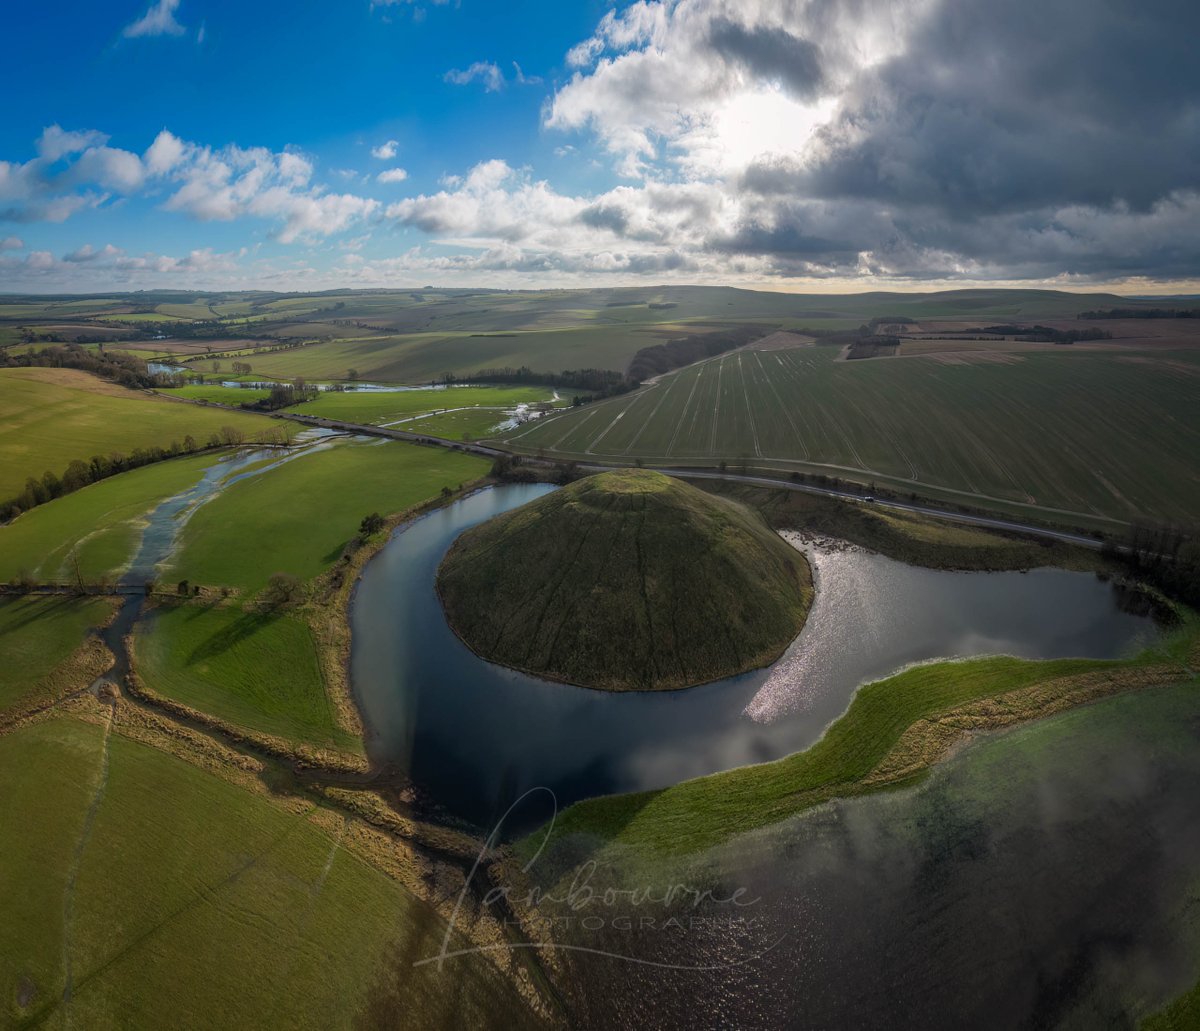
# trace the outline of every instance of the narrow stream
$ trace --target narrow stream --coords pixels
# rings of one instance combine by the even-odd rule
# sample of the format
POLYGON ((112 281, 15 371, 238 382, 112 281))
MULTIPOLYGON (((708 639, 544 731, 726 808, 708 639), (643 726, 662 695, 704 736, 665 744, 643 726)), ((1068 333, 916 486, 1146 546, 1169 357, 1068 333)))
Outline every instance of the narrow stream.
MULTIPOLYGON (((277 468, 286 463, 332 446, 334 439, 344 434, 324 429, 310 429, 298 434, 289 448, 250 448, 241 450, 220 459, 207 468, 194 486, 163 501, 148 514, 137 551, 118 583, 123 588, 135 588, 157 578, 160 568, 171 556, 181 531, 195 511, 233 484, 277 468)), ((141 615, 144 604, 144 593, 126 593, 115 619, 99 635, 116 659, 113 668, 93 682, 90 688, 94 694, 105 681, 121 685, 130 670, 130 659, 125 642, 141 615)))

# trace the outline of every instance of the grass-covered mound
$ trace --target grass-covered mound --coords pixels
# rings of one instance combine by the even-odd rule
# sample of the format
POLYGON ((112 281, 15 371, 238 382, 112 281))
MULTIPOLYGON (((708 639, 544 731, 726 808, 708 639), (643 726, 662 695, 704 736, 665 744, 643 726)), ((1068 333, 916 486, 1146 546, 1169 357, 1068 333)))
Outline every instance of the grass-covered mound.
POLYGON ((639 470, 607 472, 584 479, 463 533, 450 550, 439 569, 438 586, 451 626, 475 652, 486 659, 546 677, 609 690, 673 689, 714 680, 771 663, 800 631, 811 601, 811 578, 804 558, 772 532, 760 516, 731 500, 715 497, 660 473, 639 470))

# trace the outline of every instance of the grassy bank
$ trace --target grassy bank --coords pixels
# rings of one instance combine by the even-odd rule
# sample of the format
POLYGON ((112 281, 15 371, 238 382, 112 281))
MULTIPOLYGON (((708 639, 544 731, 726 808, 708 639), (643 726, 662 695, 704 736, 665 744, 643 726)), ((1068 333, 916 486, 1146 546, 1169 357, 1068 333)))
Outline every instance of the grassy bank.
POLYGON ((860 794, 917 779, 966 735, 1032 719, 1123 690, 1187 679, 1200 647, 1200 620, 1193 616, 1158 647, 1128 661, 1065 660, 1033 661, 994 657, 917 666, 859 689, 849 708, 810 749, 778 761, 731 770, 655 791, 593 799, 577 803, 560 816, 554 835, 560 838, 579 833, 604 844, 618 844, 668 854, 695 853, 745 831, 769 824, 830 799, 860 794))
POLYGON ((932 517, 863 503, 781 489, 777 490, 712 480, 696 480, 696 485, 707 491, 734 498, 758 510, 776 529, 792 529, 846 541, 908 564, 943 569, 994 571, 1032 568, 1044 566, 1089 570, 1101 568, 1104 562, 1096 551, 1062 542, 1032 539, 940 520, 932 517))
POLYGON ((521 1025, 529 1020, 510 989, 481 956, 454 965, 452 993, 445 974, 411 968, 412 960, 437 951, 445 925, 436 914, 387 875, 358 857, 353 825, 298 799, 277 802, 126 736, 119 715, 110 729, 102 715, 88 721, 60 717, 0 737, 0 825, 25 828, 0 851, 0 884, 9 917, 0 923, 0 1022, 8 1025, 162 1027, 166 1005, 172 1027, 346 1027, 367 1019, 392 980, 401 977, 403 995, 391 1000, 392 1027, 436 1026, 457 1016, 470 1024, 521 1025))

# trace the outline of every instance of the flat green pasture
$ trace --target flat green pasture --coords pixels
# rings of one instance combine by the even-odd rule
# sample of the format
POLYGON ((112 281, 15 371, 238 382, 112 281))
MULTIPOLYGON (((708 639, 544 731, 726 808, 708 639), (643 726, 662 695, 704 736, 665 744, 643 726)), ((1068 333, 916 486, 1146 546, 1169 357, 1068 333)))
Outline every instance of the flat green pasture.
POLYGON ((497 408, 511 408, 520 404, 551 400, 554 394, 553 388, 533 386, 463 386, 457 387, 389 392, 379 391, 329 391, 321 393, 316 399, 297 405, 293 410, 300 414, 362 424, 380 424, 407 418, 423 413, 478 406, 497 408))
POLYGON ((113 608, 109 599, 21 596, 0 598, 0 711, 26 699, 39 683, 82 644, 90 629, 104 623, 113 608))
POLYGON ((7 1026, 161 1028, 256 1027, 348 1028, 380 1001, 376 987, 398 977, 403 990, 391 1004, 394 1027, 528 1025, 514 994, 481 956, 469 957, 443 972, 412 967, 412 960, 437 953, 445 925, 426 905, 343 846, 343 832, 320 828, 306 812, 291 811, 156 749, 90 723, 61 717, 0 737, 0 826, 13 829, 0 853, 0 887, 7 917, 0 924, 0 1021, 7 1026))
POLYGON ((544 450, 549 456, 663 463, 724 460, 728 462, 877 478, 903 490, 938 491, 986 506, 995 501, 1125 520, 1139 516, 1188 521, 1200 510, 1200 360, 1188 352, 1172 353, 1167 361, 1130 360, 1118 353, 1058 351, 1005 357, 997 361, 944 361, 934 357, 840 361, 834 348, 810 347, 779 351, 741 350, 685 369, 633 394, 571 410, 507 434, 506 441, 520 450, 544 450))
POLYGON ((235 406, 260 400, 268 396, 270 390, 250 387, 227 387, 220 384, 206 384, 202 385, 190 385, 176 388, 164 389, 159 391, 165 396, 194 400, 202 400, 227 405, 235 406))
POLYGON ((339 728, 328 700, 311 632, 303 619, 284 613, 244 611, 240 606, 163 605, 139 625, 136 637, 137 665, 146 684, 155 691, 239 726, 324 748, 361 752, 361 740, 339 728))
POLYGON ((1200 627, 1194 617, 1159 646, 1130 660, 1071 659, 1035 661, 1004 657, 939 662, 913 667, 859 688, 848 709, 811 748, 780 760, 736 769, 680 783, 662 790, 605 797, 578 802, 557 818, 555 835, 579 833, 661 854, 693 854, 740 833, 770 824, 835 797, 846 797, 872 790, 863 782, 911 725, 926 717, 980 699, 991 698, 1060 678, 1083 674, 1122 676, 1172 656, 1178 662, 1194 647, 1200 627))
POLYGON ((274 572, 286 572, 306 580, 317 575, 338 559, 346 543, 356 535, 361 518, 373 512, 395 513, 438 495, 444 486, 452 488, 486 474, 490 464, 476 456, 398 442, 366 443, 340 441, 328 449, 304 455, 261 474, 233 484, 218 497, 198 509, 185 526, 167 577, 173 581, 187 577, 195 584, 233 586, 250 593, 258 592, 274 572))
POLYGON ((496 427, 509 419, 506 410, 478 408, 432 415, 403 424, 400 428, 408 431, 427 434, 445 439, 469 441, 485 439, 491 436, 496 427))

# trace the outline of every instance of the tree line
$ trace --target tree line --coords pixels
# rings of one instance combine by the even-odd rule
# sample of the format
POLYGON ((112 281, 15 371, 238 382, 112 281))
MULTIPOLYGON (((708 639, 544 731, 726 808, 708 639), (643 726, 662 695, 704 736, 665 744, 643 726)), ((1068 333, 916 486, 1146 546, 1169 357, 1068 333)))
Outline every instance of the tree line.
POLYGON ((1106 544, 1105 553, 1110 557, 1124 561, 1139 578, 1155 586, 1165 594, 1193 607, 1200 606, 1200 543, 1195 534, 1175 526, 1135 523, 1130 528, 1122 552, 1117 542, 1106 544))
POLYGON ((652 377, 737 348, 763 336, 770 329, 755 325, 742 325, 722 331, 705 334, 695 334, 643 348, 636 352, 626 371, 626 377, 636 384, 652 377))
POLYGON ((1082 312, 1076 317, 1080 319, 1191 319, 1200 318, 1200 307, 1194 308, 1117 308, 1082 312))
MULTIPOLYGON (((95 455, 88 461, 72 460, 61 475, 47 469, 41 478, 28 477, 21 493, 0 504, 0 521, 8 521, 37 506, 114 475, 167 459, 212 449, 237 446, 245 442, 245 433, 234 427, 226 426, 212 432, 202 444, 190 434, 165 446, 138 447, 127 455, 116 451, 107 456, 95 455)), ((258 443, 282 443, 286 441, 286 431, 278 427, 257 436, 258 443)))
POLYGON ((69 344, 64 346, 53 346, 22 353, 0 352, 0 367, 30 367, 71 368, 90 373, 132 389, 172 386, 172 377, 150 373, 144 360, 130 355, 91 351, 77 345, 69 344))
POLYGON ((1112 332, 1096 328, 1090 328, 1074 330, 1061 330, 1040 325, 1026 326, 1007 324, 984 327, 979 332, 992 335, 1017 336, 1033 342, 1049 342, 1057 344, 1067 344, 1084 341, 1112 339, 1112 332))

